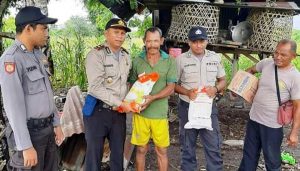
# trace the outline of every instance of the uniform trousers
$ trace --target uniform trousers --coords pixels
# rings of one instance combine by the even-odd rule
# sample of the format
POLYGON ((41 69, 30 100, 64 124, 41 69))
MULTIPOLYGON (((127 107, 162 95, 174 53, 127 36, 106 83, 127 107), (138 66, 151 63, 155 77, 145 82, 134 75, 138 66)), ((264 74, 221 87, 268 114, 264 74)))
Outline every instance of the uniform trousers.
POLYGON ((117 112, 113 110, 103 107, 102 103, 98 101, 95 107, 91 116, 84 116, 83 118, 85 130, 85 137, 87 144, 87 148, 85 160, 85 171, 101 171, 101 163, 103 155, 103 150, 105 139, 106 138, 108 139, 111 152, 110 157, 110 171, 123 171, 123 158, 124 144, 126 136, 126 114, 117 112))
POLYGON ((184 129, 184 125, 188 122, 188 115, 189 103, 188 103, 180 99, 179 106, 179 131, 181 150, 181 169, 184 171, 194 171, 198 170, 196 154, 196 143, 198 135, 199 135, 203 145, 206 161, 206 167, 207 171, 219 171, 223 170, 223 161, 221 155, 221 148, 222 138, 219 125, 218 116, 218 111, 215 103, 213 104, 211 117, 212 121, 212 125, 213 131, 205 129, 184 129))
MULTIPOLYGON (((58 154, 57 147, 55 141, 55 136, 54 129, 52 125, 39 129, 29 129, 30 136, 33 146, 35 149, 37 153, 38 161, 37 165, 31 168, 28 168, 24 167, 23 151, 16 151, 14 150, 10 159, 9 166, 10 164, 9 170, 16 171, 57 171, 58 169, 58 154)), ((8 137, 8 141, 10 148, 14 149, 15 142, 14 141, 13 133, 11 130, 8 137)))

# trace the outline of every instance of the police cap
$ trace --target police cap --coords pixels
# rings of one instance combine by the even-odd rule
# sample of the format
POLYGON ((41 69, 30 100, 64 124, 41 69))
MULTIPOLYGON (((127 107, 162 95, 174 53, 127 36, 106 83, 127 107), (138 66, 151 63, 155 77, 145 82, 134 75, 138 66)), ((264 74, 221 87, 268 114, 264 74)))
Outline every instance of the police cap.
POLYGON ((206 29, 203 27, 199 26, 195 26, 191 28, 188 34, 188 39, 191 41, 202 40, 206 40, 208 39, 206 29))
POLYGON ((32 6, 27 6, 21 9, 20 10, 16 16, 15 20, 15 24, 16 26, 29 24, 33 23, 34 24, 53 24, 57 22, 57 19, 53 18, 50 18, 43 14, 42 13, 40 8, 32 6))
POLYGON ((112 18, 106 25, 105 30, 109 29, 110 28, 119 28, 123 29, 127 32, 131 32, 131 29, 127 27, 127 25, 125 21, 121 19, 117 18, 112 18))

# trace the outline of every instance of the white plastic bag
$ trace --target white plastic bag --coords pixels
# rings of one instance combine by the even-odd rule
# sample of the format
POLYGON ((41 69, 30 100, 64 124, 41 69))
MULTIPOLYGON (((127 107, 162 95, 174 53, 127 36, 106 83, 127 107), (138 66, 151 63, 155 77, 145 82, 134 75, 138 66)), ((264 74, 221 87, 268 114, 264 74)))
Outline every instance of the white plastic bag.
MULTIPOLYGON (((145 101, 144 96, 149 95, 151 92, 154 85, 159 78, 159 74, 155 72, 153 72, 146 74, 144 73, 140 75, 139 75, 138 79, 132 86, 130 90, 126 96, 124 100, 125 102, 129 102, 131 106, 134 110, 134 112, 139 113, 140 113, 140 105, 144 103, 145 101)), ((119 112, 123 111, 121 110, 123 109, 118 109, 119 112)))
POLYGON ((188 121, 185 125, 184 128, 187 129, 204 129, 213 130, 212 125, 211 117, 212 109, 213 98, 210 98, 206 93, 206 92, 205 88, 201 87, 198 89, 202 91, 198 92, 196 99, 191 101, 190 102, 188 114, 188 121))

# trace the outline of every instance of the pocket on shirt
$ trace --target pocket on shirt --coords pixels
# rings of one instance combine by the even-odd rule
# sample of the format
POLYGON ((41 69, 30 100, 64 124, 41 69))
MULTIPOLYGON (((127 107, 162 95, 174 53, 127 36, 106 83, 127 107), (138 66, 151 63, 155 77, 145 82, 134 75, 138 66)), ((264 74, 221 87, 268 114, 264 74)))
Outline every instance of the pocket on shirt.
POLYGON ((215 82, 216 80, 218 70, 217 67, 207 66, 206 67, 206 73, 207 81, 210 82, 215 82))
POLYGON ((184 71, 182 79, 183 82, 190 83, 197 83, 197 79, 199 78, 199 74, 196 68, 195 68, 187 67, 189 68, 185 68, 184 71))
POLYGON ((45 91, 44 75, 41 75, 43 74, 39 71, 38 70, 34 71, 28 72, 26 74, 28 78, 27 84, 27 88, 28 94, 36 94, 40 92, 45 91))
POLYGON ((117 72, 118 69, 119 71, 119 68, 116 68, 116 66, 112 64, 106 64, 104 68, 105 74, 107 76, 115 76, 117 72))

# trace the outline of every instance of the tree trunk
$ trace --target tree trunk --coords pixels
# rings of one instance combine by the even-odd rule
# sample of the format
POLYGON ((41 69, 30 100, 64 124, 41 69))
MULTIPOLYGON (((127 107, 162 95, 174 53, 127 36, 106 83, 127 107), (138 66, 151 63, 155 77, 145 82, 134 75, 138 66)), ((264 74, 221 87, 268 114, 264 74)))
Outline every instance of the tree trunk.
MULTIPOLYGON (((3 19, 4 15, 7 10, 9 4, 9 0, 0 0, 0 32, 2 32, 3 26, 3 19)), ((3 46, 2 37, 0 37, 0 56, 2 55, 3 51, 3 46)))
POLYGON ((4 38, 15 39, 15 34, 11 32, 12 33, 8 32, 1 32, 0 30, 0 38, 4 38))

